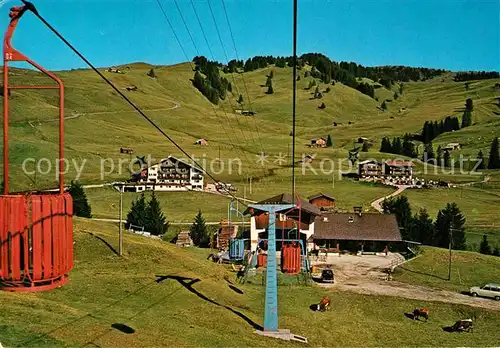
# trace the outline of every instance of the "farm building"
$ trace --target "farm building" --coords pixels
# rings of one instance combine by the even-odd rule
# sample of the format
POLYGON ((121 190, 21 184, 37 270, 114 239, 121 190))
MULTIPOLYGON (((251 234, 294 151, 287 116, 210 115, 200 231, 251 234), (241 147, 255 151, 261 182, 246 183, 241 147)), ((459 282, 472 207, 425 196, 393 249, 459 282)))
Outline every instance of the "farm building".
POLYGON ((120 148, 120 153, 125 154, 133 154, 134 152, 134 150, 130 148, 120 148))
POLYGON ((309 203, 310 203, 316 206, 322 210, 327 210, 331 209, 335 207, 335 198, 329 195, 323 193, 319 193, 309 197, 309 203))
POLYGON ((366 177, 380 177, 382 174, 382 168, 381 164, 377 161, 373 160, 367 160, 358 163, 358 175, 363 178, 366 177))
POLYGON ((301 161, 303 163, 312 163, 314 159, 314 155, 306 154, 304 155, 303 156, 303 157, 301 161))
MULTIPOLYGON (((300 206, 300 210, 296 208, 285 215, 284 212, 277 214, 276 221, 276 238, 281 239, 294 239, 298 237, 306 243, 307 239, 314 233, 314 222, 316 217, 322 214, 318 207, 299 197, 295 203, 300 206), (299 235, 297 235, 297 228, 299 231, 299 235)), ((267 230, 269 218, 268 213, 257 210, 253 210, 247 209, 246 214, 251 214, 250 222, 251 224, 250 234, 252 251, 256 250, 259 239, 267 239, 267 230)), ((277 196, 269 198, 259 202, 259 204, 270 203, 285 204, 289 204, 293 202, 292 196, 284 193, 277 196)), ((281 243, 277 243, 277 250, 281 250, 281 243)))
POLYGON ((383 169, 384 174, 393 177, 404 177, 410 179, 412 178, 414 165, 412 161, 394 160, 387 160, 384 164, 384 171, 383 169))
POLYGON ((357 213, 330 213, 326 212, 315 218, 314 227, 314 233, 307 241, 312 242, 322 250, 330 252, 340 252, 341 250, 382 251, 388 244, 402 242, 401 236, 395 215, 391 214, 367 213, 361 213, 361 209, 357 209, 357 213))
POLYGON ((202 171, 196 168, 192 165, 170 155, 169 157, 147 168, 142 169, 139 173, 134 174, 129 181, 130 184, 124 186, 124 192, 139 192, 148 190, 161 191, 189 191, 193 190, 202 191, 204 186, 203 181, 204 180, 202 171))
POLYGON ((459 150, 461 149, 461 145, 458 143, 450 143, 448 144, 441 149, 444 151, 450 151, 459 150))
POLYGON ((178 235, 177 237, 176 246, 181 247, 186 247, 193 246, 193 242, 190 236, 190 235, 189 231, 181 231, 178 235))
POLYGON ((195 145, 206 146, 208 145, 208 141, 206 139, 202 138, 198 139, 195 143, 195 145))
POLYGON ((326 147, 327 141, 325 138, 313 138, 315 139, 311 139, 310 147, 326 147))

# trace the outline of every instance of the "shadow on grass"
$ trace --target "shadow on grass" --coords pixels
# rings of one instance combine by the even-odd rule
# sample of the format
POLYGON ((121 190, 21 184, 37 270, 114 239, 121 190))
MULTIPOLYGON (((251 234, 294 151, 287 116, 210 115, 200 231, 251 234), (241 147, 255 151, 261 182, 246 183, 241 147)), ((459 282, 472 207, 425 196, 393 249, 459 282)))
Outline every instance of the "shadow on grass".
POLYGON ((446 326, 442 327, 442 330, 446 332, 453 333, 454 331, 453 327, 451 326, 446 326))
POLYGON ((120 331, 127 334, 131 334, 135 332, 136 331, 132 328, 124 324, 119 323, 115 323, 111 325, 111 327, 120 331))
POLYGON ((408 319, 414 320, 414 316, 413 313, 404 313, 405 317, 410 318, 408 319))
POLYGON ((108 242, 103 238, 91 232, 86 231, 84 232, 90 235, 103 242, 114 254, 118 256, 119 255, 116 249, 108 242))
POLYGON ((156 280, 157 283, 160 283, 166 280, 171 279, 176 281, 185 288, 189 291, 197 296, 202 299, 217 306, 227 309, 241 318, 253 327, 254 329, 262 331, 263 327, 259 325, 246 316, 242 313, 231 308, 231 307, 219 304, 219 303, 207 297, 197 290, 193 288, 193 285, 201 281, 200 279, 196 278, 196 279, 178 276, 171 275, 163 276, 156 275, 157 279, 156 280))
POLYGON ((407 271, 413 273, 423 275, 430 277, 436 278, 442 280, 447 280, 449 279, 440 276, 427 273, 413 270, 406 268, 402 266, 399 266, 399 269, 407 271))

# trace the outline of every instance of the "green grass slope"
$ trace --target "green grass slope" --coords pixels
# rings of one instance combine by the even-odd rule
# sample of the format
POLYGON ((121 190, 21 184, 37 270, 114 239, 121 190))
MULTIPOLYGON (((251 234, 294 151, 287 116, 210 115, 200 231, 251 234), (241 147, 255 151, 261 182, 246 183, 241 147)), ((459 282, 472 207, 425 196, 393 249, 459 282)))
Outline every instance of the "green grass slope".
MULTIPOLYGON (((169 66, 155 67, 156 80, 147 76, 150 64, 130 64, 124 75, 103 72, 112 81, 190 154, 194 156, 212 172, 218 172, 219 165, 210 166, 210 161, 220 156, 224 159, 225 167, 221 174, 214 174, 217 179, 233 183, 239 188, 238 195, 257 200, 291 190, 291 103, 291 68, 275 68, 273 82, 274 94, 267 96, 264 84, 271 67, 242 74, 225 75, 233 84, 233 94, 215 107, 190 83, 194 73, 188 63, 169 66), (239 108, 251 108, 257 112, 256 117, 244 117, 234 111, 239 108), (208 138, 209 146, 201 148, 192 144, 200 137, 208 138), (261 151, 267 154, 265 166, 256 162, 261 151), (132 85, 138 86, 138 92, 126 92, 125 88, 132 85), (244 106, 238 106, 236 100, 239 94, 243 94, 244 106), (278 163, 278 155, 286 156, 286 163, 278 163), (246 181, 252 177, 252 191, 246 181), (228 159, 234 160, 229 172, 228 159)), ((393 90, 378 88, 376 92, 380 102, 337 82, 321 100, 312 99, 313 90, 306 90, 311 77, 304 78, 304 68, 297 84, 297 136, 296 161, 309 152, 317 156, 311 167, 297 168, 296 175, 297 193, 306 196, 321 191, 335 196, 340 209, 349 209, 358 204, 369 210, 371 201, 390 192, 390 188, 363 184, 343 179, 340 173, 354 170, 347 160, 348 151, 359 136, 368 137, 375 145, 369 152, 360 154, 361 159, 371 158, 386 159, 396 156, 378 153, 380 139, 385 136, 399 136, 420 131, 425 120, 440 120, 450 115, 461 116, 466 97, 474 100, 473 126, 451 133, 443 134, 434 140, 435 147, 451 142, 462 142, 463 150, 453 152, 454 157, 476 155, 480 149, 487 155, 489 145, 494 136, 500 135, 500 111, 495 100, 499 92, 492 87, 498 80, 471 81, 469 91, 465 90, 463 83, 453 82, 451 78, 406 83, 403 94, 396 100, 387 103, 389 109, 384 112, 378 108, 382 99, 392 98, 393 90), (312 138, 331 134, 334 148, 312 149, 306 146, 312 138), (318 109, 321 102, 326 103, 326 109, 318 109)), ((66 157, 69 161, 67 180, 78 178, 83 183, 96 183, 127 179, 135 167, 129 163, 136 157, 150 154, 156 161, 168 155, 183 156, 180 152, 126 104, 91 70, 58 71, 66 86, 66 116, 80 115, 66 121, 66 157), (132 156, 119 154, 120 147, 132 147, 136 153, 132 156)), ((57 156, 58 126, 53 120, 57 115, 57 96, 54 91, 14 90, 10 99, 11 111, 10 133, 11 191, 55 187, 57 180, 54 161, 57 156), (49 174, 24 174, 22 163, 27 158, 34 158, 25 167, 27 173, 34 170, 36 161, 48 157, 51 163, 43 162, 39 168, 49 174)), ((491 177, 487 190, 452 190, 446 195, 440 189, 410 194, 414 207, 428 206, 430 200, 432 210, 460 197, 467 211, 472 211, 476 201, 478 214, 468 212, 466 216, 472 228, 480 232, 497 233, 500 225, 500 216, 494 212, 495 195, 500 195, 500 176, 497 171, 485 171, 481 175, 453 172, 435 172, 435 168, 417 163, 418 177, 465 182, 481 181, 486 173, 491 177)), ((195 201, 186 209, 187 204, 178 204, 179 196, 165 194, 166 208, 175 219, 188 221, 199 208, 214 218, 225 215, 227 207, 225 201, 209 197, 195 201)), ((113 211, 111 194, 106 190, 89 192, 96 216, 106 217, 117 216, 113 211)), ((11 77, 11 83, 41 83, 48 80, 34 71, 14 70, 11 77)), ((316 80, 322 92, 328 87, 316 80)))
MULTIPOLYGON (((179 249, 170 244, 128 234, 124 238, 124 258, 117 257, 112 250, 117 244, 116 228, 111 225, 75 218, 76 258, 70 281, 61 288, 49 292, 20 294, 0 292, 0 342, 6 347, 75 346, 87 345, 108 347, 171 346, 187 347, 216 346, 291 346, 289 342, 260 337, 253 333, 254 326, 263 325, 264 287, 248 284, 242 286, 228 283, 235 278, 222 267, 206 260, 208 250, 192 249, 179 249), (113 328, 113 324, 128 325, 135 333, 128 334, 113 328), (157 282, 158 276, 163 277, 161 282, 157 282)), ((359 347, 392 346, 494 346, 500 339, 498 329, 500 318, 496 312, 440 303, 428 303, 391 297, 376 297, 311 287, 285 286, 279 288, 279 312, 280 326, 308 338, 310 346, 354 346, 359 347), (459 318, 473 315, 477 317, 474 334, 453 334, 443 331, 442 327, 452 324, 459 318), (422 304, 431 308, 432 316, 428 323, 411 321, 403 314, 422 304), (311 312, 308 305, 316 303, 326 294, 332 301, 332 310, 325 313, 311 312)))
POLYGON ((400 281, 460 292, 466 291, 473 286, 481 286, 487 283, 496 283, 500 282, 500 262, 498 257, 483 255, 475 252, 457 251, 452 251, 452 257, 451 280, 447 280, 448 274, 449 250, 431 247, 424 247, 420 256, 401 266, 396 269, 395 279, 400 281))

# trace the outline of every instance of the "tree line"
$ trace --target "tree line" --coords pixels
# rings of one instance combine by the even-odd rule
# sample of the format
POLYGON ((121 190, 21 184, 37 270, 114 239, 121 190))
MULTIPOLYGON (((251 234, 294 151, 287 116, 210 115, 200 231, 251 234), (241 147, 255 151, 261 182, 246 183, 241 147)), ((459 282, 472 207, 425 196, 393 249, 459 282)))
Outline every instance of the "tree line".
POLYGON ((406 133, 402 140, 400 137, 394 137, 391 142, 390 137, 384 137, 381 142, 380 152, 396 154, 414 158, 418 156, 414 143, 411 141, 411 137, 406 133))
POLYGON ((395 214, 399 226, 401 230, 402 239, 414 241, 424 244, 444 248, 448 248, 451 235, 452 248, 458 250, 466 250, 466 238, 464 225, 466 220, 465 216, 461 212, 456 203, 448 203, 444 209, 439 210, 434 222, 424 207, 418 213, 413 216, 409 201, 406 196, 399 196, 399 197, 387 200, 382 203, 382 207, 385 213, 395 214))
MULTIPOLYGON (((467 250, 466 239, 464 224, 466 220, 456 203, 448 203, 444 209, 439 210, 434 222, 425 208, 421 208, 417 213, 413 215, 408 198, 403 196, 386 200, 381 204, 386 214, 395 214, 401 233, 402 240, 409 240, 432 246, 443 248, 448 248, 451 236, 452 249, 459 250, 467 250)), ((490 247, 486 235, 484 235, 478 251, 485 254, 500 256, 499 244, 492 248, 490 247)))
POLYGON ((446 132, 450 132, 455 131, 460 129, 460 122, 457 117, 452 116, 448 116, 443 120, 439 121, 425 121, 421 132, 422 142, 425 144, 429 143, 441 134, 446 132))
POLYGON ((498 78, 500 77, 500 73, 495 71, 472 71, 468 72, 460 72, 456 73, 454 77, 454 81, 458 82, 474 80, 491 79, 498 78))
POLYGON ((192 59, 195 65, 195 71, 193 81, 193 85, 210 101, 214 104, 218 104, 219 100, 220 99, 224 100, 226 96, 227 91, 232 92, 232 84, 224 77, 220 77, 220 70, 221 64, 217 62, 208 60, 206 57, 201 56, 197 56, 192 59), (205 77, 202 76, 203 73, 205 77))

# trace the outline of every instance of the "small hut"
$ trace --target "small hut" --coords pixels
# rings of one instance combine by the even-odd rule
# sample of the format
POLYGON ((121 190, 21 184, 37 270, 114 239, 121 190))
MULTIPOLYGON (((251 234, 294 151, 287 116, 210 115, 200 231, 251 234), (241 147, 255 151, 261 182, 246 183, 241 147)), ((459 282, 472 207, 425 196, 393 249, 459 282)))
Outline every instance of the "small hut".
POLYGON ((188 247, 193 246, 193 242, 190 236, 190 235, 189 231, 182 231, 178 234, 176 244, 177 247, 188 247))
POLYGON ((206 146, 208 145, 208 141, 206 139, 202 138, 198 139, 195 143, 195 145, 206 146))

